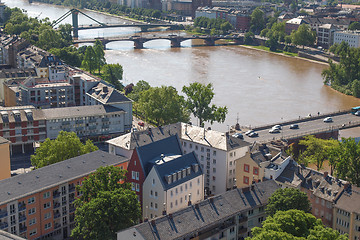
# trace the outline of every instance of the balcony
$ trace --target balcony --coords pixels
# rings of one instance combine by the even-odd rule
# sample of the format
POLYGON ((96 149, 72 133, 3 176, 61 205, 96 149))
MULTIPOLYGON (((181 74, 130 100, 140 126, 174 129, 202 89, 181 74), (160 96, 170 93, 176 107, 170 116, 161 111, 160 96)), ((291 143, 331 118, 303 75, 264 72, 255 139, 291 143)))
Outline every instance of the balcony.
POLYGON ((94 130, 98 127, 95 125, 91 126, 89 126, 88 129, 90 130, 94 130))
POLYGON ((54 199, 59 197, 60 195, 60 193, 58 192, 53 192, 53 197, 54 199))
POLYGON ((22 211, 26 210, 26 204, 18 204, 18 211, 22 211))
POLYGON ((57 207, 60 207, 60 203, 56 202, 55 204, 54 202, 53 209, 59 208, 57 207))
POLYGON ((7 222, 3 222, 1 223, 0 224, 0 230, 2 230, 8 227, 8 223, 7 222))
POLYGON ((243 227, 239 227, 238 234, 243 234, 247 232, 247 228, 243 227))
POLYGON ((107 129, 111 126, 107 125, 102 125, 103 130, 104 129, 107 129))
POLYGON ((60 213, 55 213, 54 215, 54 219, 56 219, 60 217, 60 213))
POLYGON ((63 124, 61 125, 70 125, 70 121, 65 121, 61 123, 63 124))
POLYGON ((7 211, 0 211, 0 218, 3 218, 8 216, 8 215, 7 211))
POLYGON ((77 124, 81 124, 85 121, 81 120, 76 120, 75 123, 77 124))
POLYGON ((96 119, 94 117, 93 119, 89 119, 89 123, 97 122, 96 121, 96 119))
POLYGON ((54 228, 55 229, 57 229, 61 227, 61 224, 57 223, 55 223, 54 228))
POLYGON ((69 209, 69 213, 71 213, 75 212, 76 208, 74 207, 70 208, 69 209))
POLYGON ((102 118, 102 122, 108 122, 109 120, 109 118, 105 117, 107 118, 102 118))
POLYGON ((66 205, 67 203, 67 201, 62 201, 62 205, 66 205))
POLYGON ((75 186, 71 186, 73 187, 69 187, 69 193, 71 193, 75 191, 75 186))
POLYGON ((75 200, 75 198, 71 198, 70 200, 69 198, 69 202, 70 204, 74 202, 75 200))
POLYGON ((25 221, 27 219, 25 215, 19 215, 19 223, 25 221))
POLYGON ((242 223, 247 221, 248 219, 248 217, 243 216, 239 216, 239 223, 242 223))
POLYGON ((19 232, 20 234, 26 231, 27 231, 27 227, 25 226, 26 227, 21 227, 19 228, 19 232))
POLYGON ((84 130, 84 127, 76 127, 75 129, 76 131, 80 131, 84 130))

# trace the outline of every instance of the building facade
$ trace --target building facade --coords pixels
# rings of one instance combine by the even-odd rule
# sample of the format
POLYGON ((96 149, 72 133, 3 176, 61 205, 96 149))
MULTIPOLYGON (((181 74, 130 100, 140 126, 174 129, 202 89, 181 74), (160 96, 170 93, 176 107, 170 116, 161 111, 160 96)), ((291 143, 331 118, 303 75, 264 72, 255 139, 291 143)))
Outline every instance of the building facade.
POLYGON ((334 39, 333 43, 342 44, 340 43, 345 42, 349 44, 349 47, 353 47, 358 48, 360 47, 360 32, 356 31, 336 31, 334 34, 334 39))
POLYGON ((0 166, 1 164, 0 173, 0 180, 5 179, 11 177, 11 173, 10 156, 10 141, 2 137, 0 137, 0 166))

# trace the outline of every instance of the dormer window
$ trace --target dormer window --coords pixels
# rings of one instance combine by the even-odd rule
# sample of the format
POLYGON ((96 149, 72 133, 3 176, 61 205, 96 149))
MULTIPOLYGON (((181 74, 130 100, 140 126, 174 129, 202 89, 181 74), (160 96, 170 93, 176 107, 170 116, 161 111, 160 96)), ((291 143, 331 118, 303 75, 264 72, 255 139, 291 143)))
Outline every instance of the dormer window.
POLYGON ((191 174, 191 167, 187 167, 186 171, 188 176, 189 175, 191 174))
POLYGON ((178 171, 177 174, 177 179, 180 180, 182 178, 181 173, 181 171, 178 171))
POLYGON ((177 181, 177 178, 176 173, 173 173, 172 176, 172 180, 173 182, 177 181))

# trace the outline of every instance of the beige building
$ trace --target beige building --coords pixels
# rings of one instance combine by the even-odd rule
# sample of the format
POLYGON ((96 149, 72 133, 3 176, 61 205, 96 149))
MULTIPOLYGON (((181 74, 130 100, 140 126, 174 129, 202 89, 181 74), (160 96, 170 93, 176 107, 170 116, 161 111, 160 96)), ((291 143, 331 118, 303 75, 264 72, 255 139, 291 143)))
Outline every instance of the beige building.
POLYGON ((0 180, 5 179, 11 177, 10 155, 10 141, 2 137, 0 137, 0 167, 0 180))
POLYGON ((345 185, 347 187, 343 193, 339 198, 334 206, 333 211, 333 228, 343 234, 345 233, 349 234, 349 240, 360 240, 360 188, 355 186, 345 185))

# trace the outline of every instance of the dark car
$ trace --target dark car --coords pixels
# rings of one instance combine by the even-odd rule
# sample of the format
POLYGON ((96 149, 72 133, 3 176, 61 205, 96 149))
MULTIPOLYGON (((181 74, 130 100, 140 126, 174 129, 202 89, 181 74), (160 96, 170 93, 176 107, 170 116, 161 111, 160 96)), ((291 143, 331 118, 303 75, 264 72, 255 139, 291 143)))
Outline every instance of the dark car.
POLYGON ((298 124, 291 124, 290 127, 290 129, 298 129, 299 128, 298 124))
POLYGON ((257 132, 253 132, 248 135, 250 137, 257 137, 258 135, 258 133, 257 132))

